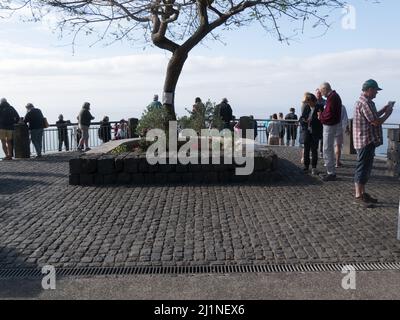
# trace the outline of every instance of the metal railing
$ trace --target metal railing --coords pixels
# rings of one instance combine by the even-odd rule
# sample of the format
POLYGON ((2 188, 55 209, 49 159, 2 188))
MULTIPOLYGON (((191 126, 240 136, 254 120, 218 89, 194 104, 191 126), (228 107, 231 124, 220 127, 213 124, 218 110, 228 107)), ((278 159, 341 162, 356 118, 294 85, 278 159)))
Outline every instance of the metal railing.
MULTIPOLYGON (((57 126, 53 123, 50 127, 44 130, 43 139, 43 152, 46 153, 59 151, 59 139, 57 126)), ((298 120, 275 120, 283 123, 284 130, 283 143, 286 144, 288 131, 291 130, 295 130, 296 134, 295 145, 299 147, 300 127, 298 120)), ((268 119, 254 119, 257 123, 257 134, 256 141, 262 144, 268 144, 268 136, 267 131, 268 123, 272 120, 268 119)), ((387 130, 391 128, 400 128, 400 124, 389 123, 383 125, 383 145, 377 148, 376 154, 380 156, 386 156, 388 147, 387 130)), ((100 145, 104 142, 98 137, 98 130, 100 127, 100 122, 92 123, 89 129, 89 146, 92 148, 100 145)), ((76 150, 79 142, 76 132, 79 124, 73 123, 68 125, 67 132, 68 132, 69 150, 76 150)), ((116 121, 110 121, 112 128, 112 139, 114 136, 114 128, 113 126, 120 122, 116 121)), ((31 153, 35 155, 35 151, 31 143, 31 153)), ((65 150, 65 144, 62 145, 62 150, 65 150)))
MULTIPOLYGON (((56 124, 51 124, 48 128, 44 129, 42 141, 42 152, 45 153, 59 152, 59 131, 56 124)), ((79 143, 80 138, 77 133, 78 125, 77 123, 72 123, 67 125, 67 137, 70 151, 77 150, 79 143)), ((91 148, 99 146, 104 142, 98 137, 98 131, 100 127, 100 122, 96 122, 91 124, 89 128, 89 140, 88 140, 90 149, 91 148)), ((114 125, 118 124, 118 121, 110 121, 111 128, 111 138, 114 139, 114 125)), ((37 154, 31 142, 30 148, 31 154, 37 154)), ((64 142, 61 147, 64 152, 66 148, 64 142)))

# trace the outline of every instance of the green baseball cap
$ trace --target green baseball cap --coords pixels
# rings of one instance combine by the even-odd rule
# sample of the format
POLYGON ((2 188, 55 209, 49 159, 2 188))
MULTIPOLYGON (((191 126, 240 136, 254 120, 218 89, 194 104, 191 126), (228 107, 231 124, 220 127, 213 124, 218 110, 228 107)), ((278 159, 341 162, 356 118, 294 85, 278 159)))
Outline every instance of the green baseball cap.
POLYGON ((366 81, 365 81, 362 88, 362 91, 365 91, 369 89, 369 88, 373 88, 378 90, 379 91, 383 89, 379 88, 378 84, 375 80, 371 79, 370 79, 366 81))

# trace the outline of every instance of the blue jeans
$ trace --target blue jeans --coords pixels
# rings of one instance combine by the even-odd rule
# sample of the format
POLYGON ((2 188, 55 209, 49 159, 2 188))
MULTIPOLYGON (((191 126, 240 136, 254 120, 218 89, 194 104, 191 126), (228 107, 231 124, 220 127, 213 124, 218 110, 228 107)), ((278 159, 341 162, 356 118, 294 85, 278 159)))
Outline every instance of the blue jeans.
POLYGON ((30 131, 31 135, 31 139, 32 143, 34 146, 37 155, 41 155, 42 150, 43 132, 45 130, 41 129, 34 129, 30 131))
POLYGON ((373 166, 373 164, 375 153, 375 145, 372 143, 360 149, 357 149, 357 161, 355 173, 354 182, 358 184, 365 185, 368 181, 370 177, 373 166))

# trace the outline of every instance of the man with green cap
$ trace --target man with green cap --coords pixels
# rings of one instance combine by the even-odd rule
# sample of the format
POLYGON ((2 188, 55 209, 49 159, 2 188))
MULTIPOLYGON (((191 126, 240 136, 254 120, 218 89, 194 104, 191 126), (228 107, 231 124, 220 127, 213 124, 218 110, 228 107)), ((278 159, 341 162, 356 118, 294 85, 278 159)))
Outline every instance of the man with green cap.
POLYGON ((354 147, 357 151, 357 162, 354 179, 355 185, 355 194, 356 200, 363 204, 367 209, 372 207, 379 201, 365 192, 365 186, 369 179, 373 165, 375 153, 375 148, 383 144, 382 124, 387 120, 393 111, 393 106, 394 102, 390 103, 378 111, 373 100, 381 89, 375 80, 370 79, 363 84, 361 96, 355 106, 353 125, 353 133, 354 147))

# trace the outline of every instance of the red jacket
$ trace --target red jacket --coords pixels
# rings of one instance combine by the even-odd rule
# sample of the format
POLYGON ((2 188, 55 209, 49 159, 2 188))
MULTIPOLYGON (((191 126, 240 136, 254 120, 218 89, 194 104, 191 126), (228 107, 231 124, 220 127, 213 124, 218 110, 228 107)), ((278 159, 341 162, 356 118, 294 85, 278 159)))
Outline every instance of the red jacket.
POLYGON ((324 111, 321 113, 320 120, 322 124, 326 125, 330 125, 330 126, 338 124, 341 122, 341 116, 342 102, 340 96, 335 92, 337 91, 333 91, 328 95, 324 111))

